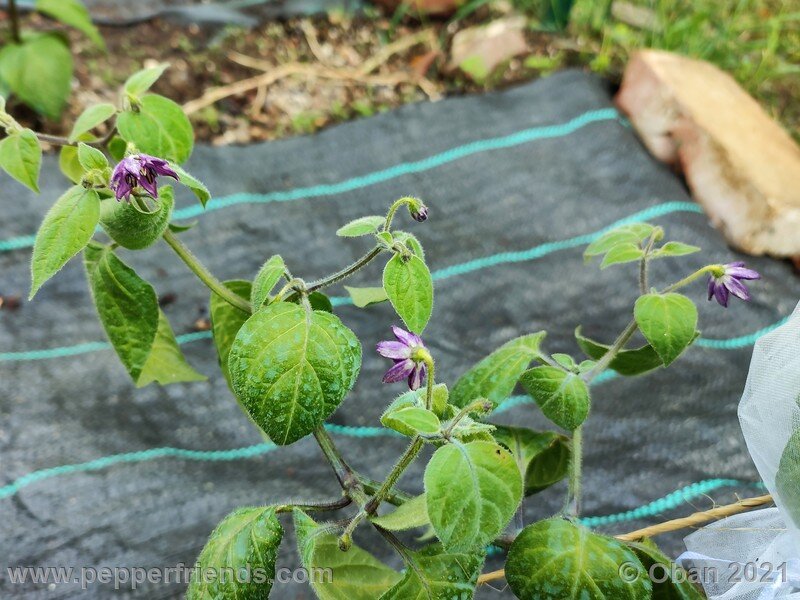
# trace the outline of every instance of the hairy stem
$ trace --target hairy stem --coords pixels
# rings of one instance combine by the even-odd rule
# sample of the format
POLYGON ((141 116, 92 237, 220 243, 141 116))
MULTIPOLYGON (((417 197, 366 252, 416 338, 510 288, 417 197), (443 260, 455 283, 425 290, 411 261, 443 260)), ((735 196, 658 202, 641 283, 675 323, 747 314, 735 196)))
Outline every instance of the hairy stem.
POLYGON ((592 369, 585 375, 585 381, 590 382, 606 369, 617 355, 624 347, 637 330, 638 326, 635 320, 631 320, 609 349, 600 359, 592 369))
POLYGON ((582 478, 583 446, 583 426, 579 426, 573 433, 572 440, 571 457, 569 479, 569 494, 572 500, 572 505, 570 511, 571 515, 576 517, 580 514, 581 504, 582 478))
POLYGON ((194 255, 178 238, 174 233, 167 229, 162 236, 165 241, 184 262, 195 275, 212 291, 233 306, 247 313, 252 313, 252 307, 249 301, 242 298, 223 285, 194 255))
POLYGON ((310 283, 308 286, 308 292, 313 292, 324 288, 343 280, 357 272, 365 266, 381 253, 382 248, 377 246, 350 265, 339 271, 333 274, 310 283))
POLYGON ((664 289, 662 293, 670 293, 693 282, 704 275, 723 269, 722 265, 715 264, 706 266, 698 270, 686 277, 671 285, 664 289))
POLYGON ((278 513, 283 513, 290 512, 296 508, 298 508, 306 512, 323 512, 339 510, 345 508, 351 504, 353 500, 348 496, 343 496, 336 500, 325 502, 292 502, 277 506, 275 510, 278 513))
POLYGON ((341 454, 338 450, 329 434, 322 424, 314 429, 314 436, 323 454, 330 464, 342 488, 348 496, 355 496, 355 498, 361 505, 367 499, 360 486, 361 482, 358 476, 355 472, 345 461, 341 454))
POLYGON ((398 209, 402 206, 408 204, 414 200, 409 197, 404 197, 395 201, 391 206, 389 210, 383 227, 383 231, 386 232, 390 231, 391 225, 395 214, 398 209))
POLYGON ((18 44, 21 43, 21 39, 19 23, 19 14, 17 6, 17 0, 9 0, 8 5, 8 10, 10 30, 13 41, 18 44))

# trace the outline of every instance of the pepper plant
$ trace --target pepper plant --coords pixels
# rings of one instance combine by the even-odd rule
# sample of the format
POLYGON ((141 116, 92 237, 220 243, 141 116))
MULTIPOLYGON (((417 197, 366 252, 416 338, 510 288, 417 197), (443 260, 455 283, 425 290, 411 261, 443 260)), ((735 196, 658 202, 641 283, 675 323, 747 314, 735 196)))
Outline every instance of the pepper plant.
MULTIPOLYGON (((581 524, 583 428, 591 409, 590 383, 610 370, 627 377, 670 366, 696 339, 698 315, 694 302, 681 291, 707 276, 708 296, 727 306, 730 294, 746 300, 750 295, 742 282, 759 276, 739 263, 708 265, 671 284, 650 281, 651 261, 674 259, 699 251, 697 247, 666 239, 662 227, 646 223, 631 223, 602 234, 585 249, 587 262, 599 257, 601 269, 638 264, 639 295, 630 310, 630 321, 610 343, 591 339, 579 326, 574 335, 585 358, 545 351, 546 332, 531 332, 503 344, 463 374, 441 373, 423 335, 432 313, 434 286, 420 239, 398 226, 405 211, 419 224, 429 219, 429 208, 418 198, 404 197, 392 202, 385 215, 368 215, 341 226, 337 235, 366 246, 363 257, 327 276, 308 282, 278 255, 268 258, 252 280, 219 281, 182 241, 187 226, 171 221, 175 191, 165 183, 187 186, 204 206, 211 196, 205 186, 181 167, 192 151, 193 130, 177 104, 148 92, 164 67, 139 71, 127 81, 117 106, 91 107, 79 118, 69 139, 44 138, 61 146, 61 167, 73 184, 53 203, 36 236, 33 252, 31 297, 70 259, 80 253, 99 320, 134 385, 169 384, 205 379, 185 359, 152 287, 118 256, 120 247, 140 252, 163 241, 209 290, 212 331, 221 370, 242 410, 273 443, 285 446, 313 436, 342 490, 337 498, 238 508, 219 523, 199 556, 188 599, 265 598, 270 592, 285 523, 278 515, 292 516, 301 563, 311 572, 328 568, 332 576, 311 584, 321 600, 471 598, 477 585, 504 576, 517 597, 525 599, 699 598, 687 579, 665 577, 653 583, 646 572, 654 564, 668 565, 667 573, 679 573, 651 541, 627 542, 590 531, 581 524), (356 306, 389 301, 399 320, 375 351, 391 361, 382 383, 408 388, 386 404, 381 425, 409 441, 393 468, 377 482, 352 468, 323 426, 352 390, 362 363, 362 345, 352 330, 335 314, 325 292, 375 260, 384 263, 382 280, 373 288, 348 288, 356 306), (554 427, 550 432, 492 424, 491 415, 520 383, 554 427), (521 502, 566 479, 563 509, 543 520, 525 524, 521 502), (403 570, 393 570, 356 543, 366 527, 375 529, 403 560, 403 570), (398 479, 421 456, 429 456, 416 496, 398 486, 398 479), (488 552, 506 551, 505 571, 481 574, 488 552), (426 534, 410 544, 408 529, 426 534), (269 576, 250 578, 257 568, 269 576), (103 136, 91 133, 104 124, 103 136)), ((15 152, 4 154, 0 165, 21 182, 37 190, 43 136, 22 127, 3 109, 0 118, 6 134, 0 145, 13 144, 15 152)), ((377 390, 376 399, 392 393, 388 387, 377 390)))

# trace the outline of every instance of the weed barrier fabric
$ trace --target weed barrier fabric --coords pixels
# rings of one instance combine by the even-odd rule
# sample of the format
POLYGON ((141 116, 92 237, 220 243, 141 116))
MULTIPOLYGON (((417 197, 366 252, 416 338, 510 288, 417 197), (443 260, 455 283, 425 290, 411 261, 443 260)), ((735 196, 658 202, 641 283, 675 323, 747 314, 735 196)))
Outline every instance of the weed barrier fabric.
MULTIPOLYGON (((706 262, 744 259, 727 247, 669 170, 652 159, 614 109, 604 82, 578 71, 566 73, 503 92, 407 106, 390 113, 332 128, 316 135, 243 147, 197 147, 186 168, 206 181, 216 198, 183 239, 220 278, 252 278, 266 257, 281 252, 293 273, 311 280, 353 261, 367 249, 368 240, 338 241, 335 229, 359 215, 380 214, 398 196, 416 194, 430 205, 430 221, 418 225, 403 214, 398 224, 420 236, 437 279, 434 315, 423 337, 437 359, 437 371, 448 384, 492 349, 518 335, 547 328, 546 350, 579 354, 572 333, 579 323, 595 339, 611 341, 628 321, 637 286, 636 267, 584 267, 581 253, 590 234, 638 213, 665 227, 669 238, 703 246, 704 253, 653 265, 653 283, 668 283, 706 262)), ((192 563, 216 523, 235 507, 298 499, 337 498, 337 484, 311 437, 272 451, 238 407, 217 368, 214 347, 204 334, 183 339, 188 361, 210 377, 207 382, 135 389, 112 351, 93 343, 105 340, 76 259, 42 289, 34 302, 0 313, 0 497, 0 556, 5 566, 164 567, 192 563)), ((772 260, 746 258, 765 277, 754 285, 752 303, 733 302, 729 310, 705 301, 702 282, 687 292, 698 301, 703 339, 669 369, 632 379, 614 378, 594 386, 592 410, 585 432, 586 455, 583 515, 611 515, 635 509, 696 482, 691 502, 675 496, 627 516, 623 522, 589 521, 605 532, 624 532, 710 504, 703 491, 721 503, 760 492, 735 413, 756 335, 790 314, 800 295, 800 285, 788 264, 772 260)), ((364 343, 364 365, 355 389, 332 418, 334 440, 357 469, 378 479, 386 474, 407 443, 398 437, 370 437, 384 407, 404 388, 379 384, 387 363, 372 350, 398 320, 387 304, 360 310, 345 303, 335 310, 364 343)), ((208 292, 162 243, 150 249, 121 256, 172 302, 163 307, 177 334, 186 334, 206 311, 208 292)), ((0 240, 33 233, 47 209, 67 185, 47 156, 38 197, 3 177, 0 240)), ((2 598, 171 598, 183 595, 183 585, 145 584, 116 593, 109 585, 11 584, 4 569, 0 577, 2 598)), ((29 249, 0 252, 0 294, 26 296, 29 285, 29 249)), ((563 502, 564 483, 526 501, 527 521, 554 515, 563 502)), ((532 404, 518 404, 494 417, 496 422, 545 428, 549 425, 532 404)), ((395 567, 401 567, 391 550, 365 527, 355 539, 395 567)), ((276 583, 271 598, 312 598, 304 583, 276 583)), ((279 568, 299 565, 290 526, 280 550, 279 568)), ((375 263, 348 285, 378 285, 382 266, 375 263)), ((418 493, 425 460, 418 460, 401 483, 418 493)), ((673 556, 682 550, 681 533, 658 539, 673 556)), ((177 196, 184 215, 197 204, 181 187, 177 196)), ((511 598, 510 592, 485 588, 478 598, 511 598)), ((487 568, 499 568, 500 558, 489 558, 487 568)))

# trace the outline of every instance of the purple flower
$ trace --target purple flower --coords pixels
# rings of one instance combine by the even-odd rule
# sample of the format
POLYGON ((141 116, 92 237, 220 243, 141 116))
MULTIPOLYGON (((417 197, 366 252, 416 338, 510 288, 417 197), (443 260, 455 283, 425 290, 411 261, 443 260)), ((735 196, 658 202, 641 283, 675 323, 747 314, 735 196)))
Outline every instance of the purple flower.
POLYGON ((750 294, 748 288, 741 282, 744 280, 756 280, 761 278, 760 274, 755 271, 744 267, 744 262, 739 261, 722 265, 719 272, 714 272, 710 277, 708 283, 708 300, 715 298, 720 305, 727 307, 730 293, 746 302, 750 299, 750 294))
POLYGON ((421 387, 425 381, 427 368, 425 363, 420 355, 427 352, 422 339, 416 334, 406 331, 399 327, 393 326, 393 332, 398 341, 383 341, 377 344, 377 350, 379 354, 394 361, 394 365, 384 374, 382 381, 386 383, 397 382, 407 378, 410 389, 415 390, 421 387))
POLYGON ((427 220, 428 216, 428 210, 427 206, 423 205, 419 205, 418 207, 410 207, 410 213, 412 218, 419 222, 423 222, 427 220))
POLYGON ((118 163, 112 173, 110 187, 114 191, 117 200, 128 199, 135 187, 140 186, 154 198, 158 198, 158 192, 156 178, 160 176, 168 176, 178 180, 178 174, 170 167, 168 162, 162 159, 144 154, 128 156, 118 163))

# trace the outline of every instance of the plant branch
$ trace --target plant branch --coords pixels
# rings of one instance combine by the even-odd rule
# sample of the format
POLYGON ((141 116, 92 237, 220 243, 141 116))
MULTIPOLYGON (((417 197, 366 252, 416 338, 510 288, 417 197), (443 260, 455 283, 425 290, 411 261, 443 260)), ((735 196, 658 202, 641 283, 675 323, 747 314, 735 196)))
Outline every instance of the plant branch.
POLYGON ((350 265, 333 274, 310 283, 307 288, 308 292, 313 292, 324 288, 334 284, 352 275, 365 266, 381 253, 382 248, 377 246, 350 265))
POLYGON ((346 494, 356 500, 361 506, 366 500, 366 496, 361 488, 361 482, 358 476, 355 472, 345 461, 341 454, 338 450, 329 434, 323 425, 319 425, 313 432, 321 450, 333 469, 338 481, 346 494))
POLYGON ((162 236, 166 243, 170 246, 189 268, 209 289, 233 306, 247 313, 252 313, 252 307, 249 301, 242 298, 223 285, 194 255, 178 238, 174 233, 167 229, 162 236))
POLYGON ((585 378, 586 382, 590 382, 607 368, 617 355, 624 347, 639 327, 635 320, 631 320, 606 353, 600 359, 592 369, 587 374, 585 378))
POLYGON ((10 26, 10 30, 13 41, 18 44, 21 43, 21 38, 19 24, 19 14, 17 6, 17 0, 9 0, 8 5, 8 11, 10 26))
POLYGON ((311 502, 289 503, 277 506, 275 510, 276 513, 283 513, 290 512, 296 508, 300 509, 307 512, 322 512, 339 510, 348 506, 352 503, 352 499, 346 495, 334 501, 322 502, 311 502))
POLYGON ((583 427, 579 426, 573 433, 572 440, 569 487, 569 495, 572 499, 572 506, 570 511, 573 517, 577 517, 580 513, 581 503, 582 481, 583 445, 583 427))
MULTIPOLYGON (((697 526, 714 521, 772 503, 773 499, 771 495, 765 495, 741 500, 732 504, 714 508, 706 511, 700 511, 688 516, 672 520, 628 533, 615 536, 619 541, 634 541, 673 531, 697 526)), ((505 571, 502 569, 482 574, 478 579, 479 586, 505 577, 505 571)))

